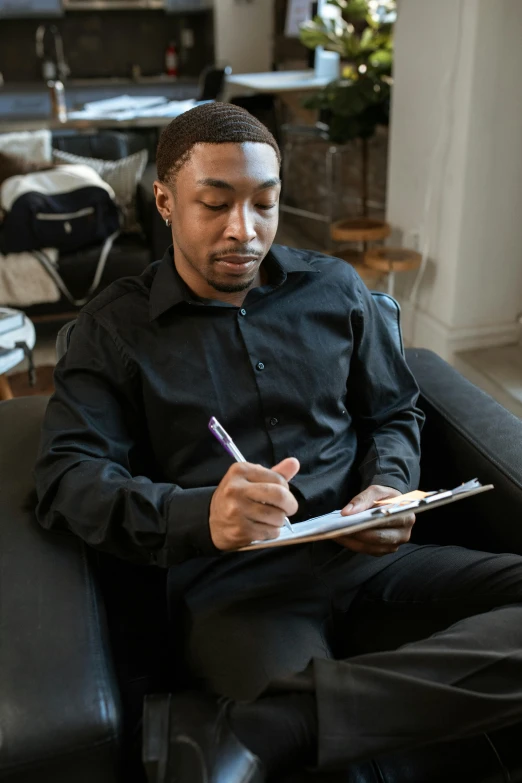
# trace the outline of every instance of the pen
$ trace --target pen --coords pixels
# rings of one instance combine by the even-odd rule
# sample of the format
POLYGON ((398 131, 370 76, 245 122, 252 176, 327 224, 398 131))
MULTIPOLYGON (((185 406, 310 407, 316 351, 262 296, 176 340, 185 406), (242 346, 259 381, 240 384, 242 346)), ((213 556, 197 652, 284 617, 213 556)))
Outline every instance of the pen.
MULTIPOLYGON (((232 439, 215 417, 211 417, 208 426, 212 433, 223 447, 236 462, 245 462, 247 461, 235 444, 232 439)), ((284 516, 284 521, 286 528, 293 532, 292 526, 288 518, 284 516)))

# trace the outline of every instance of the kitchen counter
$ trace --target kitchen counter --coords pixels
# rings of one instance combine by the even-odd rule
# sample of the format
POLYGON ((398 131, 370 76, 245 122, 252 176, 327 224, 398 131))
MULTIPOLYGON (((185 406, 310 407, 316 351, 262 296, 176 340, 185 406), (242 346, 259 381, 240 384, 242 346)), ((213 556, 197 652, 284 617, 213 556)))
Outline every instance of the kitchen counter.
MULTIPOLYGON (((173 77, 160 74, 155 76, 143 76, 137 79, 126 78, 122 77, 79 79, 69 78, 65 83, 65 90, 81 88, 100 89, 104 88, 123 87, 126 92, 131 88, 147 87, 151 86, 172 88, 189 86, 196 87, 200 81, 194 77, 173 77)), ((4 93, 47 92, 47 86, 43 80, 31 82, 6 82, 0 85, 0 96, 4 93)))
MULTIPOLYGON (((53 130, 60 129, 89 130, 103 128, 163 127, 171 121, 172 117, 161 115, 127 117, 123 120, 104 118, 68 119, 64 124, 52 118, 49 91, 42 82, 34 83, 4 85, 0 90, 0 133, 23 130, 29 131, 44 128, 53 130)), ((68 113, 80 108, 86 103, 116 97, 122 94, 133 96, 162 96, 170 100, 183 100, 197 99, 199 92, 198 80, 188 78, 175 80, 167 77, 159 82, 156 77, 152 80, 139 83, 129 80, 117 79, 97 80, 68 80, 65 86, 65 95, 68 113)))
POLYGON ((90 131, 98 129, 114 129, 145 128, 164 127, 172 121, 173 117, 157 116, 158 117, 150 116, 146 117, 138 117, 119 121, 114 119, 91 118, 87 120, 69 120, 62 122, 49 118, 32 119, 26 118, 0 119, 0 133, 6 133, 18 131, 32 131, 41 129, 58 130, 67 130, 90 131))

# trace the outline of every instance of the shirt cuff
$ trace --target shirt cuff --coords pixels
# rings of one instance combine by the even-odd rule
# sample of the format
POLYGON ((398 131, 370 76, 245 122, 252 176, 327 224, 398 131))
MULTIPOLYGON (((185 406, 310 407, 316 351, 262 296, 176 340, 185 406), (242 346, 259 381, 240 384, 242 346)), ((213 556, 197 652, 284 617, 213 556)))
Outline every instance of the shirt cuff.
POLYGON ((397 490, 402 494, 412 491, 416 487, 411 487, 404 481, 393 475, 387 474, 377 474, 369 481, 367 486, 374 485, 379 485, 392 488, 397 490))
POLYGON ((216 548, 211 537, 209 525, 209 512, 211 500, 216 488, 212 487, 177 490, 171 499, 167 514, 167 534, 164 549, 158 553, 157 564, 167 567, 195 557, 219 555, 221 551, 216 548))

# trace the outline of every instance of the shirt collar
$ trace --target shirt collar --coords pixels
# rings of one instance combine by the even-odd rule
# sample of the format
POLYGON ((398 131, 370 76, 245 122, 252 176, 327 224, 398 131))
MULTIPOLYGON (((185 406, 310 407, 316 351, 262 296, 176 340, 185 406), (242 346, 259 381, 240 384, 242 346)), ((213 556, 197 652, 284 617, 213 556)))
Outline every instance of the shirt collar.
MULTIPOLYGON (((151 322, 172 307, 182 302, 190 302, 194 300, 189 288, 184 282, 177 271, 174 262, 172 245, 166 252, 160 263, 151 285, 149 300, 149 315, 151 322)), ((318 270, 306 261, 302 252, 285 246, 272 245, 266 260, 270 261, 282 272, 283 282, 287 275, 298 272, 314 272, 318 270)))
POLYGON ((309 251, 303 251, 281 245, 274 244, 269 252, 272 258, 276 263, 285 273, 304 272, 315 272, 320 271, 305 258, 311 255, 309 251))

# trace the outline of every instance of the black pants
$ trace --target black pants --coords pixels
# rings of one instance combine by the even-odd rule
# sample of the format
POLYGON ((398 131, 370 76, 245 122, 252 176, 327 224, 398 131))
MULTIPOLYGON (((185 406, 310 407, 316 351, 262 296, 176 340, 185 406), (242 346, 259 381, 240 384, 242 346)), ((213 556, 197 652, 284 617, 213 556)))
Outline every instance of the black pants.
POLYGON ((170 594, 177 604, 181 590, 185 598, 187 657, 194 675, 207 689, 239 699, 256 698, 272 680, 304 669, 312 658, 319 720, 319 763, 336 766, 391 751, 475 734, 522 720, 522 557, 510 554, 494 555, 453 547, 403 545, 397 553, 379 558, 354 554, 332 542, 228 555, 210 562, 196 575, 187 569, 172 569, 169 579, 170 594))

